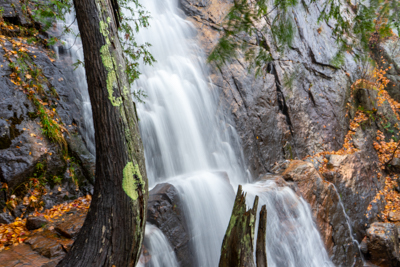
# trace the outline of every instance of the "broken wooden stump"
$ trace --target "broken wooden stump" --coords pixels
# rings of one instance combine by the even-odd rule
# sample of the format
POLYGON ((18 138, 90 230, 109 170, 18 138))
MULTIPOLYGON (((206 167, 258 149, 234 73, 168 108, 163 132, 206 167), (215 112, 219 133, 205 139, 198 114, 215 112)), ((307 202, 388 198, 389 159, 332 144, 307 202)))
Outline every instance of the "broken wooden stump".
MULTIPOLYGON (((239 185, 230 220, 222 245, 219 267, 255 267, 254 256, 254 238, 257 208, 258 204, 258 196, 255 197, 253 208, 246 210, 246 195, 242 190, 242 186, 239 185)), ((260 222, 258 232, 256 256, 257 258, 257 267, 267 267, 266 247, 266 243, 265 237, 266 231, 266 206, 264 205, 260 213, 260 222)))

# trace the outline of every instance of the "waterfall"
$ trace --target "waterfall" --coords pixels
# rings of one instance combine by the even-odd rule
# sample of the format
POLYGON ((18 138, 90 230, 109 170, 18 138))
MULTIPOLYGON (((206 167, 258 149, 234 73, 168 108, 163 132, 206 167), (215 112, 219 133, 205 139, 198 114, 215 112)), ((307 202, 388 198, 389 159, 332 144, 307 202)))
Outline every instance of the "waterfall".
POLYGON ((148 96, 138 107, 140 129, 145 150, 146 164, 150 187, 161 182, 169 182, 178 189, 189 227, 191 238, 191 246, 194 250, 196 266, 210 267, 218 265, 222 242, 229 220, 235 196, 234 188, 239 184, 244 184, 244 191, 248 191, 249 204, 257 193, 260 197, 260 206, 266 203, 268 212, 267 240, 268 266, 333 266, 312 218, 310 207, 288 187, 280 188, 272 181, 266 181, 253 184, 245 184, 250 180, 237 133, 227 122, 217 109, 217 90, 207 78, 209 74, 205 62, 205 56, 194 40, 196 32, 192 24, 184 19, 178 9, 178 0, 157 1, 153 0, 142 0, 142 5, 151 13, 150 28, 140 31, 138 38, 139 43, 147 42, 152 44, 150 51, 157 61, 153 66, 141 66, 141 78, 135 82, 133 90, 143 90, 148 96), (221 171, 227 174, 229 181, 220 175, 221 171))
MULTIPOLYGON (((235 196, 235 189, 238 184, 244 184, 244 191, 248 192, 247 199, 251 204, 256 194, 260 197, 259 208, 266 203, 268 213, 267 240, 268 266, 333 266, 328 256, 313 220, 309 206, 288 187, 279 187, 272 181, 264 181, 253 184, 246 184, 252 180, 247 171, 239 137, 234 128, 225 119, 226 114, 222 114, 217 108, 217 90, 208 79, 209 75, 202 50, 192 39, 196 34, 194 27, 179 14, 177 0, 142 0, 142 5, 151 12, 150 28, 141 31, 137 38, 139 43, 147 42, 153 45, 150 50, 157 61, 153 66, 141 66, 141 78, 135 82, 132 90, 142 89, 149 96, 144 99, 145 103, 138 103, 139 125, 145 150, 146 164, 150 187, 162 182, 169 182, 177 188, 181 198, 191 237, 190 246, 194 250, 196 266, 209 267, 218 265, 222 241, 229 221, 235 196)), ((157 227, 147 224, 144 244, 150 256, 143 255, 137 266, 168 267, 178 266, 177 259, 166 238, 157 227)), ((83 134, 90 151, 94 152, 92 116, 84 69, 80 65, 75 73, 82 96, 82 107, 84 119, 83 134)), ((63 35, 63 41, 67 44, 55 48, 58 55, 67 54, 71 57, 72 61, 83 60, 83 52, 80 40, 73 35, 63 35)), ((67 25, 71 24, 75 34, 79 32, 71 14, 67 19, 67 25)), ((62 28, 65 24, 59 23, 58 27, 62 28)))

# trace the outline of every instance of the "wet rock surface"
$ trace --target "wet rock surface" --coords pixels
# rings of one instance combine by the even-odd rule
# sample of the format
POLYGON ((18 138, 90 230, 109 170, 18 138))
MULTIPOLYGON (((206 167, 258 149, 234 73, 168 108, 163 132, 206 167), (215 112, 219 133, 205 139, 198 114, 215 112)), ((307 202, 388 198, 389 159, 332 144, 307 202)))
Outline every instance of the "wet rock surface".
POLYGON ((26 227, 27 229, 31 231, 31 230, 35 230, 45 226, 48 222, 44 217, 34 217, 32 216, 27 218, 26 227))
POLYGON ((37 223, 46 221, 48 224, 43 224, 38 228, 34 227, 28 238, 22 243, 9 246, 7 249, 0 252, 0 267, 15 267, 20 266, 45 267, 56 266, 59 261, 64 257, 71 247, 77 234, 82 226, 84 220, 86 216, 87 210, 77 209, 72 209, 72 210, 49 220, 46 220, 42 217, 30 217, 30 223, 37 223))
MULTIPOLYGON (((220 100, 224 108, 232 113, 232 123, 237 130, 241 138, 245 156, 248 160, 252 174, 256 177, 270 169, 272 164, 283 159, 297 159, 325 150, 336 150, 340 148, 347 130, 349 119, 345 116, 347 112, 346 106, 350 92, 351 81, 357 77, 356 66, 351 56, 347 55, 343 68, 337 68, 331 65, 330 61, 337 51, 337 47, 333 38, 329 38, 331 30, 327 24, 318 22, 318 4, 312 4, 307 11, 299 4, 293 11, 293 16, 296 20, 297 30, 292 46, 283 54, 278 52, 274 47, 270 45, 273 61, 269 66, 269 73, 262 77, 255 77, 253 72, 248 73, 248 65, 241 55, 223 68, 211 68, 211 79, 219 90, 220 100), (296 76, 295 82, 289 86, 285 81, 288 75, 296 76), (317 28, 323 29, 320 33, 317 28)), ((193 0, 181 0, 181 8, 194 24, 197 30, 197 38, 208 55, 215 46, 220 36, 219 24, 227 13, 233 1, 223 0, 198 1, 193 0)))
POLYGON ((66 221, 58 225, 55 229, 58 233, 67 238, 75 238, 79 232, 79 231, 82 227, 85 220, 85 216, 81 215, 79 216, 72 216, 66 221))
MULTIPOLYGON (((67 50, 59 49, 58 60, 53 60, 53 52, 40 45, 28 45, 25 39, 18 36, 25 36, 16 25, 27 27, 33 27, 32 21, 25 15, 19 2, 14 0, 0 0, 0 6, 4 8, 3 19, 10 25, 14 25, 15 31, 5 32, 0 32, 1 39, 0 66, 0 186, 11 192, 18 188, 14 195, 20 200, 27 196, 25 188, 32 178, 37 179, 45 173, 45 179, 47 179, 46 190, 50 193, 43 198, 45 208, 92 192, 94 180, 94 164, 95 158, 88 148, 92 142, 86 133, 83 112, 84 103, 81 89, 72 66, 72 60, 67 50), (30 68, 38 71, 43 79, 40 97, 44 96, 43 105, 57 114, 53 119, 58 121, 68 132, 64 131, 64 136, 67 140, 65 147, 61 147, 60 143, 49 139, 44 130, 38 111, 30 93, 14 82, 11 77, 14 72, 10 65, 10 61, 14 63, 22 59, 21 55, 11 53, 16 49, 15 42, 25 45, 26 57, 30 59, 28 64, 30 68), (58 192, 53 192, 55 183, 52 179, 61 179, 62 197, 58 192), (76 191, 76 184, 80 185, 80 189, 76 191), (73 170, 74 182, 72 178, 71 170, 73 170)), ((24 215, 26 208, 21 204, 16 207, 9 208, 15 218, 24 215)), ((4 204, 10 199, 11 194, 0 194, 0 208, 4 209, 4 204)), ((42 38, 45 33, 40 32, 38 37, 42 38)), ((41 25, 34 25, 39 29, 41 25)))
POLYGON ((26 244, 22 244, 13 247, 6 252, 0 252, 0 266, 5 267, 20 267, 24 266, 41 267, 51 267, 56 265, 60 259, 50 259, 43 256, 33 250, 30 245, 26 244))
POLYGON ((372 224, 370 228, 367 231, 367 236, 366 240, 368 251, 368 257, 371 262, 379 266, 386 267, 391 267, 400 266, 399 242, 398 233, 397 227, 393 224, 389 223, 381 223, 377 222, 372 224))
POLYGON ((164 233, 176 255, 179 266, 192 266, 194 257, 189 244, 190 238, 188 228, 180 198, 177 189, 172 185, 167 183, 163 183, 155 186, 149 193, 147 220, 148 222, 157 227, 164 233))
POLYGON ((325 179, 335 185, 340 196, 345 210, 350 219, 356 238, 360 242, 366 234, 366 228, 374 221, 377 214, 383 209, 385 204, 383 200, 372 202, 378 192, 383 189, 384 180, 377 162, 375 153, 358 152, 348 155, 329 155, 328 167, 329 172, 324 174, 325 179), (369 204, 372 204, 372 208, 367 212, 369 204))
POLYGON ((353 242, 350 227, 346 218, 345 211, 340 201, 339 196, 333 184, 324 180, 311 163, 300 161, 292 161, 282 175, 286 181, 295 183, 296 192, 306 200, 311 206, 312 212, 321 235, 327 249, 328 253, 332 258, 334 264, 340 266, 362 266, 362 262, 357 243, 353 242))
POLYGON ((14 217, 8 212, 4 212, 0 214, 0 224, 8 224, 13 222, 14 221, 14 217))

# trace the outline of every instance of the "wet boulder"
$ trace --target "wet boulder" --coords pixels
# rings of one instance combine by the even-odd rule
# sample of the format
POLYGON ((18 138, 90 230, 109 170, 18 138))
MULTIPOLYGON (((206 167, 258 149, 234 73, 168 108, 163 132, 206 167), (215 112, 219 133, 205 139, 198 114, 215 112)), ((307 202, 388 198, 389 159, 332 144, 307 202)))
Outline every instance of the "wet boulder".
POLYGON ((398 237, 398 229, 394 224, 390 223, 375 222, 368 228, 367 233, 367 237, 366 241, 368 250, 368 259, 373 263, 379 266, 384 267, 395 267, 400 266, 399 242, 398 237))
POLYGON ((50 231, 46 230, 45 232, 37 234, 31 237, 25 241, 25 243, 29 244, 33 250, 37 252, 41 255, 45 257, 51 259, 66 255, 62 245, 57 240, 57 235, 50 231))
POLYGON ((388 215, 388 217, 389 221, 394 222, 399 222, 400 220, 400 211, 396 211, 398 210, 394 211, 390 211, 388 215))
POLYGON ((48 222, 44 217, 36 216, 35 217, 31 216, 27 218, 26 227, 27 229, 31 231, 31 230, 35 230, 39 228, 44 227, 48 222))
POLYGON ((175 252, 179 266, 193 266, 193 262, 194 256, 189 245, 190 237, 188 230, 188 226, 183 212, 184 210, 177 189, 172 185, 167 183, 163 183, 155 186, 149 193, 147 221, 161 230, 168 240, 172 248, 175 252))
POLYGON ((7 212, 4 212, 0 213, 0 224, 9 224, 13 222, 15 221, 13 220, 15 220, 13 216, 7 212))
POLYGON ((79 232, 82 227, 86 217, 81 215, 82 216, 73 216, 62 223, 56 226, 55 230, 60 234, 65 237, 68 238, 75 238, 79 232))

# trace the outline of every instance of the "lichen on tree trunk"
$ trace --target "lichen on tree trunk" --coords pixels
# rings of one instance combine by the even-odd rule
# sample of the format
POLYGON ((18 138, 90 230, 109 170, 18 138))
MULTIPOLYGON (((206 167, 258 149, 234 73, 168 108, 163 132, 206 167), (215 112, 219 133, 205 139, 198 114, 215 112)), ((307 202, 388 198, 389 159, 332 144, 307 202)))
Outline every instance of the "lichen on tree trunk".
POLYGON ((85 222, 71 250, 58 266, 135 266, 139 258, 144 233, 148 192, 147 177, 145 167, 143 146, 140 137, 135 109, 129 91, 129 86, 124 67, 125 63, 117 32, 118 18, 115 18, 115 7, 111 0, 74 0, 76 14, 82 40, 89 93, 92 105, 96 145, 96 178, 94 192, 90 209, 85 222))
MULTIPOLYGON (((246 205, 246 195, 243 193, 241 184, 239 185, 230 220, 222 245, 219 267, 255 267, 254 258, 254 238, 256 217, 258 202, 258 196, 255 197, 253 208, 247 210, 246 205)), ((266 208, 264 204, 262 208, 262 212, 265 211, 265 218, 260 221, 259 229, 258 233, 265 233, 266 225, 266 208)), ((261 249, 258 244, 259 242, 263 244, 262 236, 259 236, 260 241, 257 241, 257 248, 261 249)), ((265 240, 265 235, 264 237, 264 245, 265 263, 266 263, 265 240)), ((260 256, 260 264, 262 261, 262 256, 260 256)), ((262 265, 257 265, 258 266, 264 266, 262 265)))

